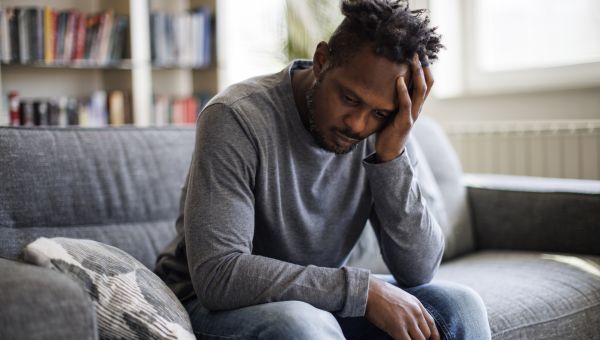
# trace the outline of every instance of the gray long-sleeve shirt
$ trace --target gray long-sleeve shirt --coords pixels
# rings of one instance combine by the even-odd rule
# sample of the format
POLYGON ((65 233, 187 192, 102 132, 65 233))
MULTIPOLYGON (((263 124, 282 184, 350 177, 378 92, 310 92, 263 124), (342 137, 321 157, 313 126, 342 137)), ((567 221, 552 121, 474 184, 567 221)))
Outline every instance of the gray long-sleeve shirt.
POLYGON ((282 300, 300 300, 344 317, 365 315, 370 271, 343 265, 370 217, 379 240, 385 262, 401 286, 412 286, 430 281, 440 263, 443 251, 443 234, 427 208, 416 179, 410 142, 403 154, 394 160, 379 164, 372 162, 374 136, 360 143, 354 151, 344 155, 337 155, 320 148, 302 123, 294 101, 291 82, 293 69, 310 67, 309 62, 297 61, 279 73, 252 79, 233 86, 211 100, 198 120, 195 149, 181 200, 181 214, 176 223, 177 237, 159 258, 156 271, 183 301, 198 296, 204 307, 213 310, 223 310, 282 300))

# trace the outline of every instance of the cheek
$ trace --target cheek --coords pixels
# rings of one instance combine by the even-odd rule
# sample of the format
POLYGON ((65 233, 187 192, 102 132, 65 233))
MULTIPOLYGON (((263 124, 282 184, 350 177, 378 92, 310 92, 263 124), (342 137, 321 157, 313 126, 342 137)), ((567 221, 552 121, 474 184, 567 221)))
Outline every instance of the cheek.
POLYGON ((336 125, 336 117, 340 111, 340 108, 335 98, 327 96, 320 96, 315 100, 314 107, 314 119, 317 124, 323 129, 330 129, 334 125, 336 125))

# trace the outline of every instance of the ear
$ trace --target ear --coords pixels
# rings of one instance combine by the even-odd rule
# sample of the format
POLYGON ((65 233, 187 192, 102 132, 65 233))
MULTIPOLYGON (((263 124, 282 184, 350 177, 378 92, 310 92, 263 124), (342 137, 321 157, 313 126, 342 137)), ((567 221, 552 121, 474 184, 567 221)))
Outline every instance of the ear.
POLYGON ((327 43, 322 40, 317 46, 315 52, 313 56, 313 71, 315 79, 319 79, 319 76, 324 69, 326 69, 330 54, 329 53, 329 47, 327 43))

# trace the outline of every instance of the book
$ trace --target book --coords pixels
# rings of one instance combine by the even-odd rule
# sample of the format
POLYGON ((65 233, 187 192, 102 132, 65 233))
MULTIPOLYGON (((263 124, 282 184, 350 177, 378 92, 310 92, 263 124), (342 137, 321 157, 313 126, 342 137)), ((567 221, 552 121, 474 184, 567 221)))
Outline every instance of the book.
POLYGON ((0 56, 0 60, 5 63, 9 63, 11 60, 12 51, 11 53, 11 45, 9 25, 9 10, 0 8, 0 50, 1 48, 0 56))
POLYGON ((94 59, 101 64, 107 64, 109 61, 111 41, 112 41, 114 14, 112 10, 108 10, 103 13, 100 18, 99 39, 99 45, 94 59))
POLYGON ((46 100, 37 100, 33 102, 34 118, 34 124, 37 126, 42 126, 49 125, 48 104, 46 100))
POLYGON ((62 62, 67 63, 73 60, 73 50, 75 49, 76 29, 76 24, 78 20, 78 14, 76 10, 72 10, 67 12, 67 16, 65 28, 64 41, 64 52, 62 56, 62 62))
POLYGON ((74 53, 72 59, 78 61, 84 60, 85 56, 86 34, 86 16, 80 12, 77 18, 77 31, 75 41, 76 39, 74 53))
POLYGON ((18 30, 19 62, 24 64, 30 62, 30 51, 29 44, 30 46, 29 33, 29 27, 30 29, 29 20, 29 13, 27 9, 23 8, 22 9, 18 9, 16 13, 18 14, 17 19, 18 30))
POLYGON ((20 100, 18 92, 14 91, 11 91, 8 97, 9 101, 10 123, 11 126, 17 126, 21 125, 20 104, 20 100))
POLYGON ((78 125, 79 123, 79 103, 77 99, 73 98, 69 98, 67 102, 66 110, 67 116, 67 124, 70 125, 78 125))
POLYGON ((115 20, 114 30, 113 37, 114 37, 110 53, 110 61, 117 61, 123 58, 127 40, 126 40, 128 24, 127 18, 123 16, 117 16, 115 20))
POLYGON ((121 91, 110 91, 108 98, 108 103, 109 119, 108 121, 111 126, 120 126, 125 124, 125 104, 124 93, 121 91))
POLYGON ((44 9, 44 60, 46 64, 53 64, 55 57, 55 48, 56 40, 55 42, 56 22, 56 12, 47 5, 44 9))
POLYGON ((33 102, 29 100, 23 100, 18 104, 20 105, 19 109, 20 115, 20 125, 25 126, 33 126, 34 124, 34 113, 33 102))
POLYGON ((44 61, 44 10, 40 7, 30 8, 31 21, 30 22, 30 32, 31 36, 30 38, 31 44, 30 48, 32 61, 40 63, 44 61))
POLYGON ((10 62, 20 62, 20 49, 19 42, 20 44, 19 25, 19 21, 18 21, 20 9, 18 8, 6 8, 6 14, 8 22, 9 28, 10 41, 11 49, 10 47, 11 55, 10 62))

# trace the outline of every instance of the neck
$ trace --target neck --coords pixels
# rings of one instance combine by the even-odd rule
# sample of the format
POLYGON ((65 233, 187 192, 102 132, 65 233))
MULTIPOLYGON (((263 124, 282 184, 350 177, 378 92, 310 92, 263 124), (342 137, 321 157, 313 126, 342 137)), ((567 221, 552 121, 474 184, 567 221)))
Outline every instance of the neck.
POLYGON ((307 91, 311 88, 315 80, 312 68, 307 69, 298 70, 292 73, 292 86, 295 104, 300 115, 301 120, 305 128, 309 130, 308 106, 306 98, 307 91))

